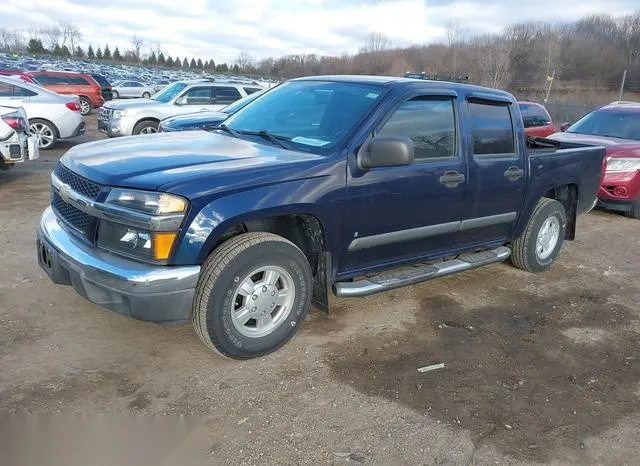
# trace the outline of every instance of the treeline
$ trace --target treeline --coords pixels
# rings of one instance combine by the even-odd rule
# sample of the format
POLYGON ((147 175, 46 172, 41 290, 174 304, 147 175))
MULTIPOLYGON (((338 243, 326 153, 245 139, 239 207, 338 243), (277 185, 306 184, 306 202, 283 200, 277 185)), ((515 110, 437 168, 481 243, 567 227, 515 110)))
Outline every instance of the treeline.
POLYGON ((487 35, 472 35, 461 24, 451 23, 446 27, 446 37, 443 43, 396 48, 383 33, 373 33, 368 36, 357 53, 338 56, 294 55, 256 60, 247 52, 240 52, 231 67, 225 63, 217 64, 211 59, 168 57, 159 44, 145 51, 144 40, 134 34, 130 47, 123 51, 116 47, 112 50, 107 46, 82 48, 80 31, 70 22, 61 22, 55 27, 37 30, 17 31, 0 30, 0 49, 90 58, 171 68, 185 68, 221 72, 231 71, 282 79, 308 75, 329 74, 369 74, 402 76, 406 71, 423 71, 429 74, 454 75, 468 75, 473 83, 512 90, 523 94, 532 89, 542 92, 552 83, 578 87, 618 89, 625 69, 627 73, 626 90, 640 92, 640 9, 633 14, 616 16, 606 15, 589 15, 573 23, 527 22, 508 27, 501 34, 487 35))

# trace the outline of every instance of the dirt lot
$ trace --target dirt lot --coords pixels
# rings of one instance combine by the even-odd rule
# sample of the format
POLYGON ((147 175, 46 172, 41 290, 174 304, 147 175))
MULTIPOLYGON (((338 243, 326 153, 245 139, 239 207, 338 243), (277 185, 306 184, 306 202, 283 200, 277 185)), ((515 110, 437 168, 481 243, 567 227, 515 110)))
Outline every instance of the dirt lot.
POLYGON ((298 336, 282 350, 266 358, 244 362, 226 361, 208 352, 189 327, 171 328, 132 320, 104 310, 81 299, 71 288, 53 286, 37 266, 34 247, 36 223, 49 198, 49 173, 69 143, 59 150, 43 153, 40 160, 0 174, 0 413, 128 413, 196 415, 191 452, 213 464, 438 464, 581 463, 638 464, 637 441, 640 431, 640 222, 597 211, 580 218, 577 240, 566 245, 559 260, 547 274, 531 275, 502 264, 365 299, 338 300, 331 319, 314 310, 298 336), (445 369, 419 374, 417 367, 444 361, 445 369))

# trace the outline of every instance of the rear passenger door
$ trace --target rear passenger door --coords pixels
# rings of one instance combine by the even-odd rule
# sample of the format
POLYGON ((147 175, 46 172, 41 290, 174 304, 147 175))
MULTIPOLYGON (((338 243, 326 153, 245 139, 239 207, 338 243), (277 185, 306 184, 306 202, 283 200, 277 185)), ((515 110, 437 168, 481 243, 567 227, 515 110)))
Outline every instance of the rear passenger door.
POLYGON ((516 130, 522 131, 522 126, 516 124, 516 113, 512 102, 501 97, 484 96, 478 97, 472 96, 466 100, 466 121, 470 138, 468 146, 469 153, 469 194, 461 227, 464 242, 470 245, 501 241, 507 236, 513 226, 521 207, 525 193, 527 168, 524 161, 525 147, 520 147, 522 140, 516 137, 516 130))

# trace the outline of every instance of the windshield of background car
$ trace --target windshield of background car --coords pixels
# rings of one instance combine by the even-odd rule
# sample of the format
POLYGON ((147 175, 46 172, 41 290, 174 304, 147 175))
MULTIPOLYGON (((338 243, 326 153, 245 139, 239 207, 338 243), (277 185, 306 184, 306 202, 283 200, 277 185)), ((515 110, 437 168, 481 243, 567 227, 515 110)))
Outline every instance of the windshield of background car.
POLYGON ((223 108, 221 111, 230 115, 235 113, 246 106, 251 102, 255 100, 258 96, 262 94, 262 92, 254 93, 242 98, 231 104, 223 108))
POLYGON ((183 83, 174 83, 153 96, 150 98, 153 100, 158 101, 162 103, 168 103, 180 93, 183 89, 187 87, 187 85, 183 83))
POLYGON ((635 140, 640 140, 640 112, 601 110, 597 110, 582 118, 567 129, 567 133, 572 133, 619 138, 635 140))
POLYGON ((308 80, 310 81, 292 81, 285 83, 266 93, 250 105, 242 109, 226 120, 226 126, 238 132, 256 132, 265 131, 276 137, 295 143, 302 149, 318 153, 323 153, 335 146, 350 132, 357 122, 375 106, 385 92, 384 88, 354 83, 308 80))

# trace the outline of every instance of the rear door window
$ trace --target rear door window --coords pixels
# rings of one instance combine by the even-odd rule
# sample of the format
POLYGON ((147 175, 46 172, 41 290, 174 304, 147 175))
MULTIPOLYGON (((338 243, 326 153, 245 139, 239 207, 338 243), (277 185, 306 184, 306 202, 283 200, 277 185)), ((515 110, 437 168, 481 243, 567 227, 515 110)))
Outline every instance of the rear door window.
POLYGON ((11 84, 3 83, 5 82, 0 82, 0 97, 28 97, 33 96, 38 94, 28 89, 18 86, 11 84))
POLYGON ((215 87, 215 104, 230 104, 234 102, 242 97, 238 89, 234 87, 215 87))
POLYGON ((67 85, 67 81, 65 76, 55 75, 43 74, 38 75, 33 76, 37 82, 42 85, 67 85))
POLYGON ((184 105, 211 105, 213 102, 213 88, 209 87, 195 87, 188 90, 183 94, 182 99, 184 99, 184 105))
POLYGON ((499 155, 511 155, 515 154, 515 141, 513 124, 511 114, 510 104, 501 102, 472 100, 468 102, 473 145, 473 156, 488 157, 499 155))
POLYGON ((525 128, 536 127, 544 126, 551 123, 551 119, 545 109, 537 105, 529 104, 519 104, 519 106, 525 128))

